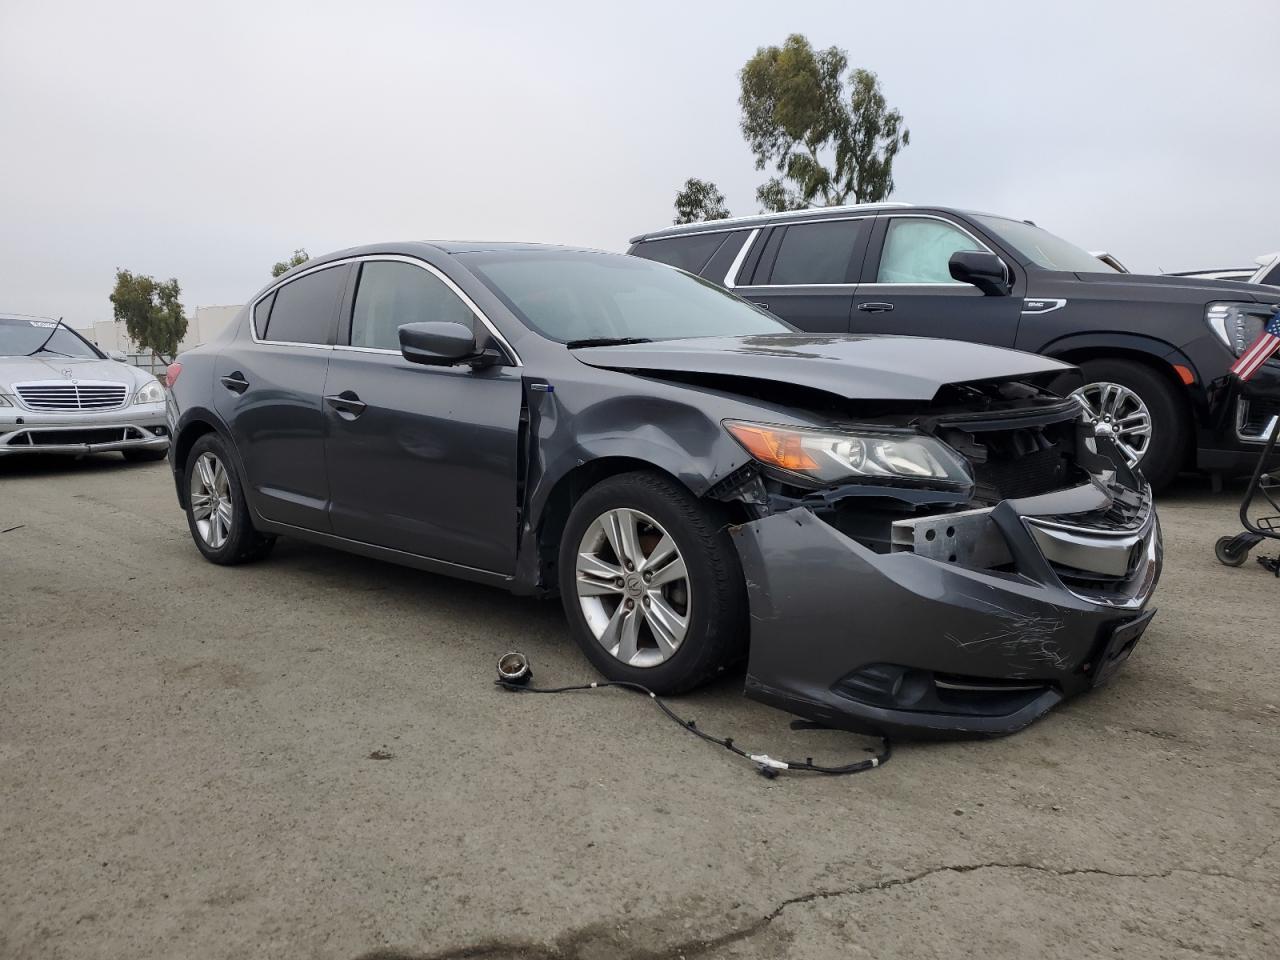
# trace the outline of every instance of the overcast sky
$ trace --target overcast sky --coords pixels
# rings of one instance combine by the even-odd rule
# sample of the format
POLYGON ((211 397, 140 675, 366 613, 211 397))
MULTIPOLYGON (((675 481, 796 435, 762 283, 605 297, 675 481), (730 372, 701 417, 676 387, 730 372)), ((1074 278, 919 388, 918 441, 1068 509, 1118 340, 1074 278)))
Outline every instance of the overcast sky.
POLYGON ((854 64, 878 72, 887 99, 904 114, 912 140, 896 162, 897 199, 959 205, 1029 218, 1089 249, 1106 248, 1140 271, 1230 267, 1280 248, 1280 54, 1280 3, 1270 0, 1205 3, 1032 3, 833 2, 829 3, 391 3, 112 3, 0 0, 0 309, 64 317, 79 327, 110 316, 109 294, 116 266, 181 281, 186 307, 244 302, 269 276, 270 265, 302 245, 314 254, 359 243, 392 239, 520 239, 624 249, 629 235, 670 222, 675 189, 691 174, 718 182, 735 214, 756 212, 757 173, 738 129, 737 72, 754 50, 801 31, 817 46, 840 45, 854 64))

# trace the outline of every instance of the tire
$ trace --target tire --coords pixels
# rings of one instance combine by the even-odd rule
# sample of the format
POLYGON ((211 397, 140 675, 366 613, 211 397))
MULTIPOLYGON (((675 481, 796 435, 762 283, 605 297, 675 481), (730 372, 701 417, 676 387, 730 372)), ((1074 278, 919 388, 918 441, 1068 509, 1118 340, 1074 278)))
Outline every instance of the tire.
POLYGON ((253 527, 250 512, 226 442, 218 434, 210 433, 199 438, 190 450, 183 468, 183 476, 188 524, 195 545, 208 561, 221 565, 233 565, 253 561, 266 556, 274 545, 275 537, 261 534, 253 527), (223 506, 215 522, 213 509, 200 518, 201 507, 199 490, 215 490, 223 506))
POLYGON ((1249 555, 1249 548, 1239 549, 1233 549, 1237 539, 1233 536, 1222 536, 1215 542, 1215 554, 1220 563, 1233 567, 1239 567, 1245 563, 1249 555))
POLYGON ((165 459, 167 455, 167 449, 129 449, 121 451, 123 458, 128 462, 134 463, 149 462, 156 462, 165 459))
POLYGON ((1119 359, 1103 358, 1080 363, 1087 385, 1077 392, 1096 398, 1102 384, 1117 384, 1134 394, 1146 408, 1150 421, 1150 437, 1136 464, 1156 492, 1162 490, 1172 482, 1186 461, 1191 435, 1188 412, 1183 401, 1172 384, 1157 371, 1143 364, 1119 359))
POLYGON ((559 586, 572 636, 596 669, 608 679, 638 683, 659 694, 677 694, 696 687, 740 658, 746 647, 748 618, 745 582, 737 552, 727 532, 727 521, 714 506, 701 502, 676 483, 657 473, 633 472, 610 477, 591 488, 577 501, 567 522, 559 550, 559 586), (624 535, 628 520, 633 521, 633 550, 643 561, 628 569, 611 545, 624 535), (679 644, 670 643, 682 618, 685 625, 679 644), (664 535, 674 544, 674 559, 667 555, 670 545, 664 535), (632 625, 635 637, 628 642, 628 624, 632 625))

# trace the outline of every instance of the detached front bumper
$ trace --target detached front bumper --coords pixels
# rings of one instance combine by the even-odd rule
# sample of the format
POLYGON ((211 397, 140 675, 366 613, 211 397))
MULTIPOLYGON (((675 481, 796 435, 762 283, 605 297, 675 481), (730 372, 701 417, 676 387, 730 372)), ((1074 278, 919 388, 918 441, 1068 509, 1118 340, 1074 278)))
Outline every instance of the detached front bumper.
POLYGON ((129 404, 115 410, 59 413, 33 412, 17 408, 0 409, 0 456, 40 453, 82 456, 93 453, 139 449, 166 450, 170 436, 163 403, 129 404))
POLYGON ((1101 487, 1090 485, 1032 498, 1004 501, 992 509, 931 516, 894 524, 894 552, 876 553, 800 507, 733 528, 748 584, 752 631, 746 695, 828 726, 899 736, 1005 735, 1022 728, 1066 698, 1103 682, 1130 650, 1145 624, 1144 610, 1161 572, 1163 543, 1150 497, 1129 492, 1119 504, 1101 487))

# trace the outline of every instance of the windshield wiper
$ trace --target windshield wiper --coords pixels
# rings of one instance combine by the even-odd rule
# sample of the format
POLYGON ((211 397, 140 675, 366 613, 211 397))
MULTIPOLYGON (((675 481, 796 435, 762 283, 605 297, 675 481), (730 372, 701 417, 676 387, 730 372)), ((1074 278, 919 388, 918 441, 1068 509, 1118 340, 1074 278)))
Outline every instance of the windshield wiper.
POLYGON ((652 342, 651 338, 635 337, 601 337, 567 341, 566 345, 569 349, 584 347, 619 345, 646 343, 652 342))
MULTIPOLYGON (((47 345, 52 339, 62 325, 62 317, 60 316, 47 337, 36 349, 30 352, 27 356, 32 356, 46 349, 47 345)), ((48 351, 50 352, 57 353, 57 351, 48 351)))
POLYGON ((41 347, 26 356, 33 356, 38 353, 43 352, 47 352, 52 354, 69 358, 74 358, 73 356, 68 354, 45 347, 41 347))

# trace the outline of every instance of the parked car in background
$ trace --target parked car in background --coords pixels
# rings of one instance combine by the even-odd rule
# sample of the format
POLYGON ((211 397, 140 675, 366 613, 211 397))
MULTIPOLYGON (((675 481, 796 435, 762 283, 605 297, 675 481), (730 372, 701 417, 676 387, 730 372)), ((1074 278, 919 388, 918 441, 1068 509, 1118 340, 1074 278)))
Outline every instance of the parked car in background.
POLYGON ((1251 279, 1256 272, 1256 268, 1227 268, 1219 269, 1162 273, 1163 276, 1192 279, 1211 280, 1219 280, 1237 282, 1251 282, 1251 279))
POLYGON ((942 207, 884 204, 805 210, 669 227, 633 237, 629 253, 689 270, 763 306, 802 329, 822 333, 892 333, 953 338, 1032 351, 1080 365, 1087 383, 1076 392, 1099 431, 1111 431, 1128 458, 1160 489, 1185 467, 1230 474, 1246 472, 1256 463, 1266 422, 1280 410, 1280 360, 1273 360, 1242 389, 1227 386, 1227 369, 1259 332, 1280 291, 1244 283, 1118 273, 1091 254, 1027 221, 942 207))
POLYGON ((154 376, 112 358, 65 325, 52 319, 0 314, 0 456, 34 453, 86 454, 119 450, 130 461, 164 459, 169 444, 164 388, 154 376))
POLYGON ((169 395, 174 480, 196 548, 214 564, 259 559, 279 534, 529 594, 560 595, 573 637, 601 673, 664 693, 687 690, 747 655, 747 694, 830 725, 894 732, 1007 734, 1070 696, 1107 680, 1142 633, 1161 564, 1160 532, 1149 490, 1113 447, 1081 421, 1079 406, 1045 386, 1077 372, 1060 362, 995 347, 916 338, 805 334, 711 283, 635 257, 533 245, 400 243, 358 248, 310 260, 262 288, 223 336, 181 355, 169 395))

